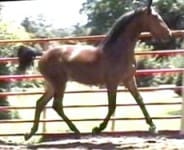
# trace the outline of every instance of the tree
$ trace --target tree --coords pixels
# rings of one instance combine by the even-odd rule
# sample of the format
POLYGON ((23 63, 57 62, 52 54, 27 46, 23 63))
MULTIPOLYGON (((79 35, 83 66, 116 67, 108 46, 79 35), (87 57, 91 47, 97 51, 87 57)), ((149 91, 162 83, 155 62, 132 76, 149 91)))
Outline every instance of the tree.
POLYGON ((86 14, 88 17, 88 22, 86 25, 86 27, 91 29, 91 33, 90 34, 94 35, 98 34, 102 34, 106 32, 109 27, 111 27, 112 24, 115 20, 117 18, 123 13, 129 10, 130 10, 130 1, 128 0, 99 0, 87 0, 84 4, 83 2, 83 7, 81 10, 81 12, 86 14))
POLYGON ((77 36, 82 36, 90 34, 89 33, 89 32, 84 25, 80 25, 79 23, 75 25, 74 24, 74 28, 72 34, 72 35, 77 36))
POLYGON ((39 15, 35 17, 28 16, 30 17, 27 17, 23 20, 21 24, 25 29, 27 32, 32 34, 33 36, 38 37, 48 37, 52 35, 51 31, 52 25, 49 23, 47 21, 43 15, 39 15))
MULTIPOLYGON (((85 26, 91 29, 91 34, 103 34, 107 31, 109 27, 111 27, 114 21, 121 15, 126 12, 134 9, 141 6, 145 6, 148 0, 140 1, 138 1, 134 0, 134 4, 132 0, 86 0, 83 4, 83 8, 82 6, 81 12, 87 15, 88 17, 88 22, 85 26)), ((184 27, 184 5, 183 0, 158 0, 153 4, 167 23, 172 29, 183 29, 184 27)))
POLYGON ((25 29, 28 33, 32 34, 33 37, 60 37, 67 36, 72 33, 71 30, 72 29, 68 29, 58 28, 54 27, 45 17, 46 16, 44 16, 40 14, 41 15, 39 15, 35 17, 27 17, 23 20, 21 24, 25 29))
POLYGON ((183 0, 160 0, 155 3, 156 8, 160 11, 159 12, 162 16, 168 25, 171 29, 184 29, 184 5, 183 0))
MULTIPOLYGON (((184 5, 183 0, 159 0, 154 4, 158 11, 161 15, 169 27, 169 28, 174 29, 184 29, 184 5)), ((174 38, 164 43, 154 42, 150 43, 154 45, 155 49, 166 49, 171 48, 169 49, 181 48, 181 45, 184 41, 182 38, 174 38)))

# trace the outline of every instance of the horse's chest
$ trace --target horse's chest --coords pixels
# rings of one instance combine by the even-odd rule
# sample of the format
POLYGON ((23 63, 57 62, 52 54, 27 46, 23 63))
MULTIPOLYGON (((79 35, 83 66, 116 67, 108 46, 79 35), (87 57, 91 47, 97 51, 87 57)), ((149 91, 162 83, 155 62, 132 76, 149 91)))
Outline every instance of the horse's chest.
POLYGON ((119 81, 125 80, 133 77, 135 73, 136 68, 135 64, 129 64, 131 65, 119 66, 115 66, 108 70, 107 77, 111 79, 111 80, 113 79, 119 81))

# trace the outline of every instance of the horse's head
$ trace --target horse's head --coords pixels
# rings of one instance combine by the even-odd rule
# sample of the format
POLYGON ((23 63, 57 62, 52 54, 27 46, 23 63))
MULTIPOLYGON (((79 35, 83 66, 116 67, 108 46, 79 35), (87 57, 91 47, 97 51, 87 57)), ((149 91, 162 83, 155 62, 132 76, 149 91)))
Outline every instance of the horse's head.
POLYGON ((144 27, 146 31, 151 32, 151 33, 154 37, 159 39, 166 38, 170 37, 171 35, 171 31, 160 15, 151 7, 152 3, 152 0, 149 0, 149 2, 148 6, 144 9, 143 13, 144 17, 144 27))

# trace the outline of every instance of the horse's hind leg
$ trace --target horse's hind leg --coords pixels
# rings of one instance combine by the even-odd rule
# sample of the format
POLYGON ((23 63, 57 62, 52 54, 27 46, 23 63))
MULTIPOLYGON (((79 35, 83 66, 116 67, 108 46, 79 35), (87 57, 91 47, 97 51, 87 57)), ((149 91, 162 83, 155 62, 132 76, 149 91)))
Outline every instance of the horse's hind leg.
POLYGON ((63 108, 63 98, 64 94, 65 86, 66 83, 61 83, 57 89, 55 91, 53 104, 53 108, 58 114, 67 124, 71 130, 78 134, 80 133, 80 132, 72 122, 65 114, 63 108))
POLYGON ((31 133, 25 134, 24 139, 25 137, 25 141, 26 140, 30 139, 36 132, 38 129, 39 122, 40 118, 40 115, 45 106, 52 97, 53 95, 53 91, 51 87, 49 89, 48 87, 50 86, 47 86, 48 89, 46 91, 43 96, 40 97, 40 99, 38 99, 36 105, 36 109, 34 118, 34 122, 30 132, 31 133))
POLYGON ((147 124, 149 124, 150 128, 150 132, 154 133, 158 132, 156 131, 156 127, 153 122, 152 119, 149 114, 144 104, 143 99, 138 90, 137 89, 135 78, 131 78, 133 79, 125 82, 124 82, 126 87, 127 87, 130 92, 135 99, 137 103, 141 109, 145 117, 147 124))
POLYGON ((95 133, 100 133, 101 131, 105 129, 112 115, 114 114, 116 106, 116 97, 117 89, 117 85, 109 86, 107 84, 107 87, 108 91, 107 89, 108 94, 107 92, 108 96, 108 112, 103 122, 101 123, 99 127, 97 127, 93 128, 92 133, 97 134, 95 133))

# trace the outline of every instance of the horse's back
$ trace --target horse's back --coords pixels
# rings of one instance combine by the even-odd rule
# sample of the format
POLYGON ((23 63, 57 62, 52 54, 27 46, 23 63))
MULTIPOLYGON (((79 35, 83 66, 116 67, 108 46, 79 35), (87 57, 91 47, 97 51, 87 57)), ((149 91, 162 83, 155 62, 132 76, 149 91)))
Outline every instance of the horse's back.
POLYGON ((87 45, 65 45, 63 46, 62 47, 62 56, 65 61, 70 62, 82 62, 80 63, 85 62, 83 63, 88 62, 93 62, 97 60, 100 56, 101 51, 97 48, 93 46, 87 45))
POLYGON ((40 62, 44 61, 45 63, 48 62, 60 62, 71 63, 75 62, 82 63, 92 63, 97 61, 101 56, 102 52, 99 48, 89 45, 60 45, 62 46, 55 47, 51 49, 48 49, 41 57, 41 58, 40 62))
POLYGON ((39 63, 39 70, 42 75, 48 79, 49 78, 52 80, 57 80, 63 77, 66 81, 67 80, 71 79, 82 83, 89 84, 98 84, 102 79, 102 75, 100 54, 100 50, 92 46, 86 45, 62 45, 64 46, 56 47, 47 51, 41 57, 39 63))

